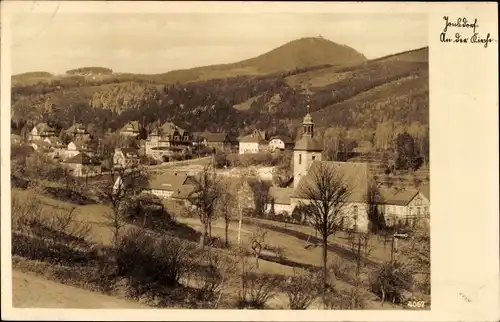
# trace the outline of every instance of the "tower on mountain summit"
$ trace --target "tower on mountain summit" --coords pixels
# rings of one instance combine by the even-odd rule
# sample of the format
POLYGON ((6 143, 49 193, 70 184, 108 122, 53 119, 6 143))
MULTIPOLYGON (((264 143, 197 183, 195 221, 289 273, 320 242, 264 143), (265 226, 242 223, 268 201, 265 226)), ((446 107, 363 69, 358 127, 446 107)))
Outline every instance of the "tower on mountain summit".
POLYGON ((297 188, 301 178, 306 175, 311 165, 315 161, 321 161, 321 153, 323 150, 322 145, 314 138, 314 123, 311 115, 307 113, 302 122, 302 134, 299 140, 296 142, 294 150, 293 168, 294 178, 294 189, 297 188))

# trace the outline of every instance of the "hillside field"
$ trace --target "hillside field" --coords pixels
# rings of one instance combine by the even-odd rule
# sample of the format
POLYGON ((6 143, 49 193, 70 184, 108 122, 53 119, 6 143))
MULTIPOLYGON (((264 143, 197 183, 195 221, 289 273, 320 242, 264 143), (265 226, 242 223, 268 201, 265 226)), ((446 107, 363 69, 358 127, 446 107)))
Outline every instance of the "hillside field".
MULTIPOLYGON (((315 236, 311 228, 259 219, 247 218, 244 222, 241 229, 242 245, 249 245, 252 233, 259 227, 264 227, 268 232, 266 238, 271 244, 283 246, 287 262, 282 263, 260 259, 258 272, 265 273, 293 274, 294 269, 310 265, 319 266, 321 262, 320 257, 320 247, 305 248, 307 235, 315 236)), ((17 274, 15 278, 14 298, 21 299, 28 290, 32 293, 31 297, 27 297, 23 305, 20 300, 16 300, 19 305, 26 307, 30 303, 44 305, 58 305, 79 307, 85 305, 85 307, 97 306, 93 301, 86 304, 81 303, 86 296, 93 296, 89 293, 83 292, 79 289, 56 286, 57 295, 51 303, 42 303, 36 297, 42 289, 52 283, 42 283, 39 278, 27 277, 17 274), (72 301, 66 300, 68 296, 72 296, 72 301), (24 278, 28 280, 27 284, 21 280, 24 278)), ((104 213, 109 210, 106 206, 98 205, 89 205, 85 206, 77 206, 77 215, 75 220, 91 223, 92 229, 91 235, 93 241, 99 244, 109 245, 111 240, 111 231, 105 219, 104 213)), ((330 240, 329 260, 333 262, 338 260, 351 262, 347 239, 340 233, 334 238, 330 240)), ((370 254, 370 261, 376 266, 378 262, 386 260, 390 254, 390 245, 385 245, 378 239, 374 237, 370 242, 372 250, 370 254)), ((36 262, 16 259, 13 269, 16 271, 23 270, 25 274, 30 274, 30 268, 37 267, 36 262)), ((374 309, 395 309, 400 307, 386 303, 382 306, 379 301, 372 293, 367 303, 367 308, 374 309)), ((223 296, 227 303, 231 303, 233 297, 237 292, 239 283, 235 281, 228 285, 223 296)), ((43 201, 47 207, 68 207, 75 206, 69 203, 42 196, 43 201)), ((287 301, 281 294, 268 303, 272 308, 286 308, 287 301)), ((200 229, 200 223, 198 219, 192 218, 177 217, 178 221, 198 230, 200 229)), ((223 222, 219 220, 213 223, 212 234, 222 238, 224 234, 223 222)), ((238 235, 237 222, 233 221, 230 227, 230 240, 234 243, 238 235)), ((114 303, 112 299, 105 299, 98 307, 113 305, 128 305, 127 302, 114 303)), ((338 278, 335 283, 341 289, 351 287, 349 283, 338 278)), ((25 194, 27 191, 14 190, 13 193, 25 194)), ((45 276, 50 279, 54 276, 45 276)), ((41 273, 38 269, 37 273, 41 273)))

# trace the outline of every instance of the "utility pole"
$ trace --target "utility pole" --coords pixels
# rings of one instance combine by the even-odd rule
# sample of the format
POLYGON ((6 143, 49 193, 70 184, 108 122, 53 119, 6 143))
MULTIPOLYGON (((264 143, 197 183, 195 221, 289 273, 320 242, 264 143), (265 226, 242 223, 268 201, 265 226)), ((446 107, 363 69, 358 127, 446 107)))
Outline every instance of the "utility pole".
POLYGON ((391 263, 394 262, 395 258, 395 253, 397 250, 397 239, 402 238, 407 238, 408 236, 408 234, 404 234, 396 233, 392 235, 391 250, 391 263))

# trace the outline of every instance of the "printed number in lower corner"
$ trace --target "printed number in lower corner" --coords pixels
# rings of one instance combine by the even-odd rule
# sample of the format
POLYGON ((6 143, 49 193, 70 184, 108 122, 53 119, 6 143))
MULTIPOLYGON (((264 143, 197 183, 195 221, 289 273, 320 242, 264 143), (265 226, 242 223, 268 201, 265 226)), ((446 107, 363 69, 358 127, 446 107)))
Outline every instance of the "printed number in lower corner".
POLYGON ((407 303, 407 307, 412 308, 425 308, 425 301, 415 300, 413 301, 408 301, 407 303))

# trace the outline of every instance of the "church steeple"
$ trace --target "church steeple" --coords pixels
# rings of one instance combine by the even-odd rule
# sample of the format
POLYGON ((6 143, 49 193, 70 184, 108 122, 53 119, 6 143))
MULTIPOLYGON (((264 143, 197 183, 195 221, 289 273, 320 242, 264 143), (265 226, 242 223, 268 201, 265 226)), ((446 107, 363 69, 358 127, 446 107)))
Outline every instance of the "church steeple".
POLYGON ((293 167, 294 177, 294 188, 297 188, 302 177, 306 175, 313 162, 321 160, 322 145, 314 137, 314 123, 312 117, 309 112, 309 105, 307 105, 307 113, 304 118, 302 124, 303 129, 301 137, 296 143, 294 149, 294 163, 293 167))
POLYGON ((304 118, 302 123, 303 131, 302 135, 303 137, 306 136, 313 137, 314 135, 314 123, 312 117, 309 113, 309 106, 307 106, 307 108, 308 112, 304 118))

